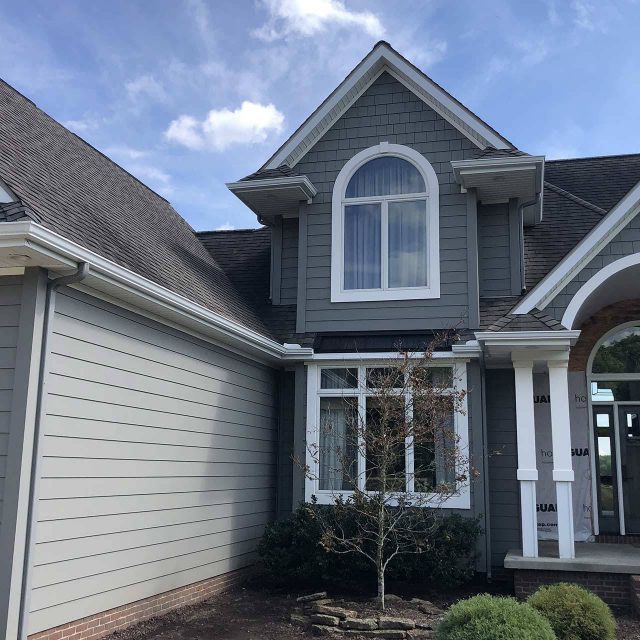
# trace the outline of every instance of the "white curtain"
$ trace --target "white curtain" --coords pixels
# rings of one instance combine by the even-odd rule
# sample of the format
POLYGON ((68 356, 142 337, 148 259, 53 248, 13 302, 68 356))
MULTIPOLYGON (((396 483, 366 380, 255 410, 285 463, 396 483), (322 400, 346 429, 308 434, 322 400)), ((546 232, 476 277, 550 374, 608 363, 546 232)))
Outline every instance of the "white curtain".
POLYGON ((319 479, 319 490, 346 490, 350 488, 349 479, 344 472, 343 464, 348 467, 353 465, 355 460, 353 443, 349 442, 350 423, 354 418, 354 410, 353 405, 343 398, 321 398, 320 412, 319 463, 320 468, 319 479))
POLYGON ((346 198, 422 193, 426 192, 424 180, 416 167, 406 160, 392 156, 383 156, 369 161, 357 170, 349 181, 345 194, 346 198))
POLYGON ((416 200, 414 201, 390 202, 388 206, 388 278, 389 288, 427 286, 426 200, 416 200))
POLYGON ((344 289, 376 289, 381 288, 381 204, 360 204, 345 206, 344 223, 344 289))

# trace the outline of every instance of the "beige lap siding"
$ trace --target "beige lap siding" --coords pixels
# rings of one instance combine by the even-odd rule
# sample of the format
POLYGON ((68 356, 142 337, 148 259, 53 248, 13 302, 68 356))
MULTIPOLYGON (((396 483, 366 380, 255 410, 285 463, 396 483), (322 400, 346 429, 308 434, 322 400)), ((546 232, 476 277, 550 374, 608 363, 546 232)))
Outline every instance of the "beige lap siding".
POLYGON ((11 405, 13 393, 14 372, 18 331, 20 316, 22 285, 22 276, 6 276, 0 278, 0 527, 1 525, 5 475, 7 459, 11 405))
POLYGON ((274 372, 265 366, 76 292, 64 291, 58 297, 52 347, 41 468, 29 624, 31 634, 251 565, 255 558, 255 548, 274 510, 275 463, 274 372))

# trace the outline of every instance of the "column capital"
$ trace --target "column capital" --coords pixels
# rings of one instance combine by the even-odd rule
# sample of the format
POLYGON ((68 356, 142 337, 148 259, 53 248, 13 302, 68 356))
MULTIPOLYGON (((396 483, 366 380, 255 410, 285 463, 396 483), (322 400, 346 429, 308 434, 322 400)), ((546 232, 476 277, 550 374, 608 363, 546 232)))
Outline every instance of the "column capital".
POLYGON ((512 363, 514 369, 533 369, 534 361, 532 357, 523 357, 516 355, 512 357, 512 363))
POLYGON ((568 368, 569 360, 569 351, 568 351, 557 352, 559 353, 549 355, 546 360, 548 368, 557 368, 561 369, 564 368, 568 368))

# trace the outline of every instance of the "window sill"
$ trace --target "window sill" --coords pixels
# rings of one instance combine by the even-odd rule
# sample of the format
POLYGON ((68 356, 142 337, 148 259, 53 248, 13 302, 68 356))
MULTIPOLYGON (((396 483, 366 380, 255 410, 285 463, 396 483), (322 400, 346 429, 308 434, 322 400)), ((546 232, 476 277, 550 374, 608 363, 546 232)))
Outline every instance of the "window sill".
MULTIPOLYGON (((415 500, 421 504, 415 505, 422 508, 457 509, 467 510, 471 508, 470 501, 470 495, 468 491, 468 485, 464 485, 459 493, 452 494, 449 498, 442 500, 441 496, 437 494, 425 494, 415 493, 410 495, 415 496, 415 500), (434 504, 429 504, 432 500, 434 504)), ((326 505, 333 505, 339 497, 345 500, 354 494, 350 491, 323 491, 319 490, 313 492, 305 498, 307 502, 311 502, 311 496, 315 498, 317 504, 326 505)), ((388 502, 388 506, 397 506, 397 500, 391 497, 388 502)))
POLYGON ((425 288, 378 290, 360 290, 338 291, 332 291, 331 296, 331 302, 353 302, 376 301, 380 302, 425 299, 436 299, 440 298, 440 291, 438 287, 425 288))

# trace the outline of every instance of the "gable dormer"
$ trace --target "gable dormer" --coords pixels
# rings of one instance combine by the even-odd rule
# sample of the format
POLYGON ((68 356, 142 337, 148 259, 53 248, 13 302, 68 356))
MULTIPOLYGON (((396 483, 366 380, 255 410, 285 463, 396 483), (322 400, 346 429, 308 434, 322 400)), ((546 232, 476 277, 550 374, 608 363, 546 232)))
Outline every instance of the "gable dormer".
MULTIPOLYGON (((298 332, 391 331, 419 331, 450 326, 477 327, 479 320, 479 291, 483 274, 479 266, 479 221, 487 206, 505 203, 508 210, 515 209, 517 220, 536 219, 529 211, 541 208, 537 196, 542 175, 540 162, 533 158, 523 172, 522 154, 511 143, 391 48, 382 41, 256 173, 228 187, 273 230, 272 291, 283 291, 285 278, 283 271, 284 255, 297 257, 295 281, 288 270, 286 280, 295 283, 298 332), (490 161, 495 174, 485 176, 487 184, 475 183, 466 163, 486 161, 493 154, 498 155, 490 161), (292 239, 290 231, 296 227, 298 236, 292 239)), ((521 252, 521 227, 514 232, 513 215, 506 215, 508 235, 519 243, 510 249, 509 266, 521 252)), ((503 278, 510 282, 509 294, 523 278, 511 271, 503 278)), ((291 302, 291 297, 274 295, 273 303, 291 302)))

